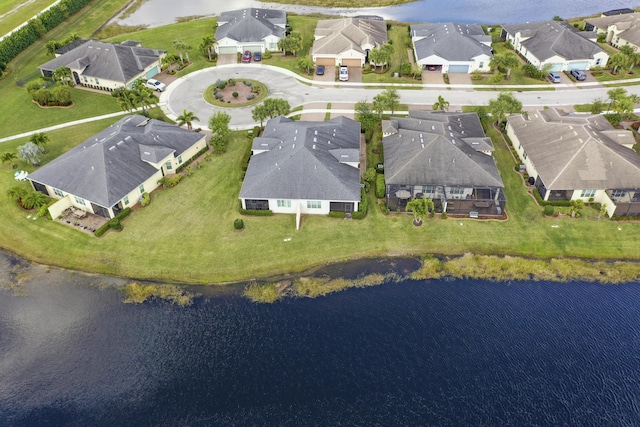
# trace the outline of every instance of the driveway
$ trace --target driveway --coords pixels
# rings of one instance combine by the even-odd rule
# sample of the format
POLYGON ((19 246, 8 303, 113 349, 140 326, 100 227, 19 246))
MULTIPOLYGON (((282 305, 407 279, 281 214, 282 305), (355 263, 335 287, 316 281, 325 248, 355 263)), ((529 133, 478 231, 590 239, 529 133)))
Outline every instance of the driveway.
POLYGON ((422 76, 422 84, 444 84, 444 80, 443 75, 440 71, 423 71, 422 76))
POLYGON ((223 54, 218 56, 217 64, 218 66, 223 65, 237 64, 237 54, 223 54))
POLYGON ((450 85, 451 84, 461 84, 468 85, 472 84, 471 78, 471 74, 467 73, 448 73, 450 85))

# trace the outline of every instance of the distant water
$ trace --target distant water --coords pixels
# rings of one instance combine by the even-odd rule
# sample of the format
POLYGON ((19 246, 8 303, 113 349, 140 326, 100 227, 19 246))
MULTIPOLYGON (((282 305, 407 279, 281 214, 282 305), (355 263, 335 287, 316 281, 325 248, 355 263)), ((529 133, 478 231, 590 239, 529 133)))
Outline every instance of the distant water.
POLYGON ((565 18, 589 15, 609 10, 637 6, 625 0, 561 0, 512 1, 508 2, 497 0, 419 0, 415 2, 387 8, 320 8, 274 3, 265 3, 254 0, 236 0, 228 2, 213 0, 183 0, 179 2, 172 0, 147 0, 137 11, 125 19, 118 19, 114 21, 127 25, 142 25, 157 26, 175 22, 176 18, 188 16, 209 16, 218 15, 223 11, 254 7, 282 9, 298 14, 319 13, 349 16, 360 15, 378 15, 386 19, 404 22, 452 22, 497 24, 549 20, 556 16, 565 18))
POLYGON ((270 305, 255 305, 236 295, 234 288, 200 299, 191 307, 181 308, 158 302, 134 306, 122 304, 113 279, 96 279, 73 274, 51 272, 44 281, 21 290, 26 296, 15 296, 9 291, 0 291, 0 426, 101 426, 134 425, 175 426, 247 425, 332 426, 340 425, 527 426, 535 425, 630 426, 640 423, 640 283, 610 286, 587 283, 493 283, 473 280, 411 281, 343 292, 322 298, 287 300, 270 305))

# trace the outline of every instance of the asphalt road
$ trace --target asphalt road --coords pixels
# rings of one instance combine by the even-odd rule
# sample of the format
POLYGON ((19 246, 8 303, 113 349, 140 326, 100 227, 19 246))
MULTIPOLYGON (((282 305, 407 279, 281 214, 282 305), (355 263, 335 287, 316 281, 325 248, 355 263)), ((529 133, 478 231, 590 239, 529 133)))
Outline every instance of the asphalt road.
MULTIPOLYGON (((251 112, 254 106, 235 108, 224 108, 215 107, 205 102, 202 95, 205 89, 220 79, 237 79, 248 78, 260 81, 268 86, 270 97, 286 99, 292 108, 312 103, 355 103, 362 100, 372 101, 373 97, 384 90, 379 87, 389 84, 369 85, 365 88, 361 83, 329 83, 324 85, 304 79, 288 70, 260 64, 239 64, 211 68, 195 72, 175 81, 161 96, 161 105, 168 116, 174 120, 185 109, 193 112, 200 119, 194 123, 194 127, 207 128, 208 119, 217 111, 225 111, 232 116, 230 127, 236 129, 249 129, 255 125, 251 112)), ((610 88, 596 84, 577 86, 573 84, 553 85, 554 90, 527 91, 519 92, 513 89, 516 96, 526 108, 541 108, 545 106, 565 106, 590 103, 596 98, 608 99, 606 93, 610 88)), ((432 105, 440 94, 453 106, 470 105, 485 105, 497 96, 495 91, 474 91, 471 86, 433 85, 413 90, 398 90, 401 97, 401 103, 412 105, 432 105)), ((627 86, 627 91, 640 94, 640 86, 627 86)))

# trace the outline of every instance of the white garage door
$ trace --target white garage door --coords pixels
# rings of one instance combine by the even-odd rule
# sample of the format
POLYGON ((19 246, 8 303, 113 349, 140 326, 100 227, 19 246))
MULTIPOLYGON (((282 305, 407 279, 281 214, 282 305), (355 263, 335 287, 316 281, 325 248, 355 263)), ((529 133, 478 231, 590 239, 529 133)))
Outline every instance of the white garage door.
POLYGON ((562 71, 562 63, 559 63, 555 64, 551 64, 551 68, 549 68, 549 72, 555 72, 562 71))
POLYGON ((233 54, 237 53, 237 47, 233 46, 219 46, 219 54, 222 55, 229 54, 233 54))
POLYGON ((450 73, 468 73, 469 71, 469 65, 450 65, 448 71, 450 73))
POLYGON ((577 62, 569 63, 568 68, 570 70, 586 70, 588 66, 588 62, 586 61, 582 62, 577 62))
POLYGON ((243 51, 247 51, 247 50, 253 53, 258 52, 262 52, 262 46, 260 45, 244 45, 243 47, 243 51))

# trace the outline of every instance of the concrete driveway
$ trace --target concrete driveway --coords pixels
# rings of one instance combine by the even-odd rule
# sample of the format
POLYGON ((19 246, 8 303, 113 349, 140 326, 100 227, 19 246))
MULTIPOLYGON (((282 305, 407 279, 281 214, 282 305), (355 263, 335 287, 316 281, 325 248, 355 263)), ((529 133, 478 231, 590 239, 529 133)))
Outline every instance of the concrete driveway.
POLYGON ((461 84, 468 85, 472 84, 471 78, 471 74, 465 73, 448 73, 450 85, 451 84, 461 84))
POLYGON ((237 54, 223 54, 218 56, 217 64, 218 66, 222 65, 226 65, 237 64, 237 54))
POLYGON ((443 75, 440 71, 423 71, 422 76, 422 84, 444 84, 444 80, 443 75))

